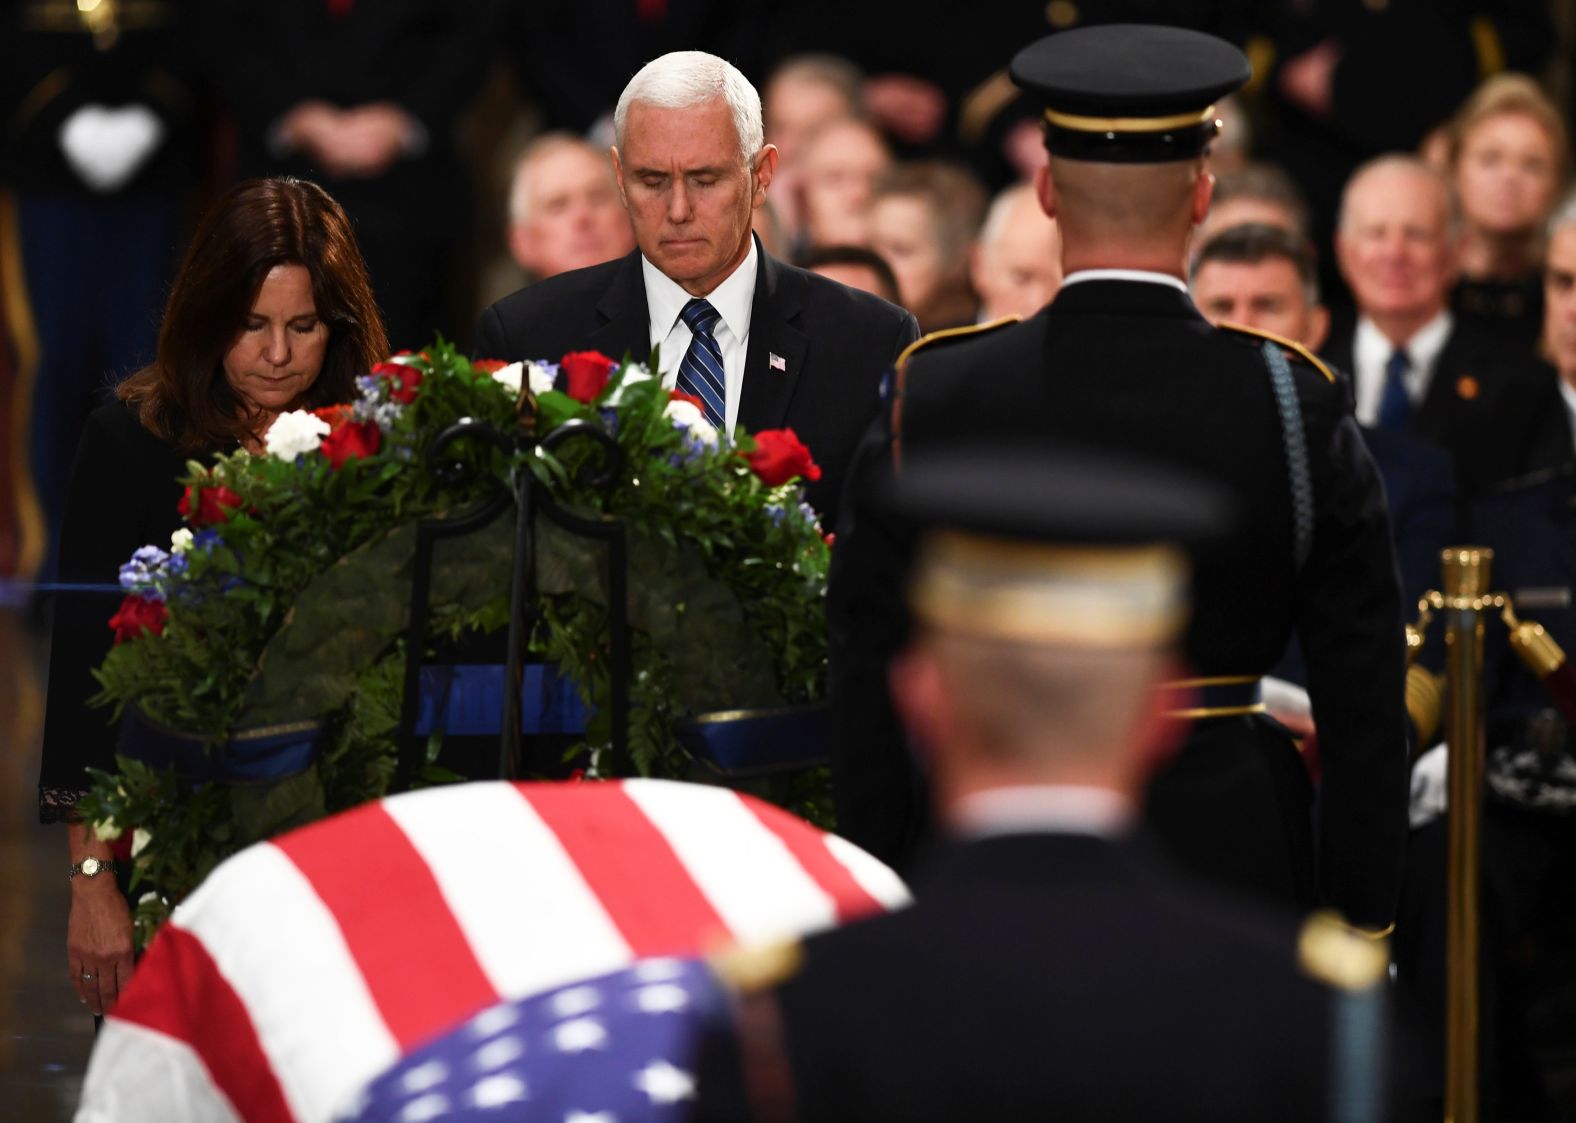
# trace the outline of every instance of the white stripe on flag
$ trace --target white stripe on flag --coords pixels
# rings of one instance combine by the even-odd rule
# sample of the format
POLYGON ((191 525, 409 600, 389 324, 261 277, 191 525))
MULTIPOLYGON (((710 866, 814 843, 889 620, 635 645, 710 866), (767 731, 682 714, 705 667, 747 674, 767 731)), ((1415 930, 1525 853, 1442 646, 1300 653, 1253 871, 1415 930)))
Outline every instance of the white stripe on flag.
POLYGON ((556 836, 513 784, 479 783, 436 788, 387 799, 383 805, 428 864, 448 904, 494 988, 505 998, 520 998, 560 984, 619 968, 632 960, 632 951, 556 836))
POLYGON ((187 1120, 208 1123, 240 1123, 240 1117, 229 1100, 213 1085, 207 1069, 190 1045, 153 1029, 118 1019, 111 1015, 96 1036, 73 1123, 170 1123, 187 1120))
POLYGON ((714 787, 657 780, 632 780, 624 782, 626 792, 667 839, 695 882, 730 929, 735 940, 745 944, 789 938, 836 923, 836 903, 803 868, 788 849, 731 790, 714 787))
POLYGON ((823 840, 833 857, 846 868, 857 884, 890 911, 911 904, 912 898, 908 887, 892 869, 853 843, 835 834, 823 834, 823 840))
POLYGON ((300 870, 273 844, 261 844, 242 851, 219 867, 176 911, 173 921, 200 940, 250 1013, 262 1048, 297 1119, 307 1123, 325 1120, 362 1085, 398 1058, 399 1050, 375 1004, 337 923, 300 870))

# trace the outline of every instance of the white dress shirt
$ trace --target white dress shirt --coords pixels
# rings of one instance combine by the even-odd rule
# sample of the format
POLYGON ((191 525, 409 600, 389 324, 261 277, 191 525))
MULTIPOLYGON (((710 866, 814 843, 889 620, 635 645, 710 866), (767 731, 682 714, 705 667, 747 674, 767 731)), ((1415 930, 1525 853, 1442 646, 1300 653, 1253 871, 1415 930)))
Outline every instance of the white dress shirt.
MULTIPOLYGON (((726 409, 725 414, 727 432, 731 433, 737 423, 758 267, 758 253, 752 236, 748 253, 738 267, 705 297, 721 317, 712 329, 722 355, 725 378, 726 409)), ((659 349, 659 373, 666 388, 675 387, 678 369, 694 336, 679 314, 693 297, 642 255, 641 261, 649 316, 649 333, 652 346, 659 349)))
POLYGON ((1176 288, 1184 294, 1190 294, 1187 285, 1179 278, 1169 274, 1145 270, 1119 269, 1087 269, 1073 272, 1064 278, 1061 284, 1063 288, 1083 282, 1112 280, 1160 284, 1176 288))
POLYGON ((1569 430, 1573 437, 1573 452, 1576 452, 1576 390, 1561 376, 1557 376, 1558 387, 1567 411, 1569 426, 1569 430))
MULTIPOLYGON (((1353 346, 1353 376, 1355 380, 1356 416, 1361 424, 1372 427, 1377 423, 1384 392, 1387 364, 1397 347, 1366 316, 1358 320, 1353 346)), ((1443 310, 1403 344, 1411 365, 1402 377, 1414 409, 1422 402, 1432 381, 1435 366, 1453 327, 1453 318, 1448 310, 1443 310)))
POLYGON ((1112 789, 1071 785, 1022 785, 977 791, 961 797, 948 812, 948 826, 956 837, 971 839, 1022 833, 1073 833, 1109 838, 1128 832, 1136 814, 1132 802, 1112 789))

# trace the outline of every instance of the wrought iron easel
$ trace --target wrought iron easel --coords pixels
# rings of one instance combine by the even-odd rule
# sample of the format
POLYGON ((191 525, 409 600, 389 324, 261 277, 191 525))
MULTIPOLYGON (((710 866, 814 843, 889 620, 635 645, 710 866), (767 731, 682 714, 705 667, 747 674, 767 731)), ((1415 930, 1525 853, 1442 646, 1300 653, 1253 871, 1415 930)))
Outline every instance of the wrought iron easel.
MULTIPOLYGON (((628 730, 631 648, 628 615, 628 551, 624 523, 608 516, 587 518, 563 508, 523 460, 513 471, 507 487, 501 479, 492 479, 491 494, 468 510, 450 518, 425 519, 418 523, 396 771, 391 792, 409 789, 426 755, 424 741, 416 732, 431 606, 434 549, 438 542, 481 532, 512 506, 516 510, 498 772, 500 779, 520 779, 528 767, 522 751, 521 698, 528 648, 541 613, 537 581, 537 516, 544 516, 568 533, 606 543, 608 551, 608 614, 610 642, 607 664, 610 681, 610 764, 615 774, 629 774, 628 730)), ((577 485, 608 492, 618 483, 623 457, 613 437, 598 425, 577 419, 567 422, 538 439, 528 424, 511 436, 484 422, 464 418, 445 429, 427 450, 428 469, 444 484, 458 487, 474 480, 478 469, 453 455, 454 446, 473 440, 490 445, 512 459, 522 451, 553 453, 573 441, 589 441, 600 448, 600 461, 588 460, 577 473, 577 485)))

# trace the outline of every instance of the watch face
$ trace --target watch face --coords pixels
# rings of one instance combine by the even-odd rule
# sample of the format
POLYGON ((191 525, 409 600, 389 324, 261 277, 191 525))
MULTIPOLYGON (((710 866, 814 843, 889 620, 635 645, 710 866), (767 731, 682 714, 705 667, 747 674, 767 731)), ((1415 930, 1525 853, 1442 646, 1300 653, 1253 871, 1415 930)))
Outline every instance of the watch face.
POLYGON ((81 869, 83 874, 90 877, 95 876, 99 871, 101 867, 101 863, 96 858, 88 857, 81 864, 81 869))

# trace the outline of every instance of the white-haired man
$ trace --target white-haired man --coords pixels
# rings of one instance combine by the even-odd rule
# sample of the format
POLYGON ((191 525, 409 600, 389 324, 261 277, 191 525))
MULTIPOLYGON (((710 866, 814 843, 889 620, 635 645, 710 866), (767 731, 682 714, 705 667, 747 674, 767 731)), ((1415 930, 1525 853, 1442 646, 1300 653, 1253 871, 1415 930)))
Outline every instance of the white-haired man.
POLYGON ((1463 500, 1516 473, 1531 417, 1526 403, 1538 379, 1533 363, 1507 351, 1493 336, 1451 315, 1448 299, 1458 274, 1459 222, 1448 184, 1435 170, 1413 156, 1396 154, 1377 157, 1356 171, 1345 188, 1336 239, 1337 259, 1356 303, 1357 321, 1333 330, 1322 354, 1335 366, 1352 372, 1357 420, 1373 429, 1402 431, 1446 449, 1454 456, 1459 487, 1463 500))
POLYGON ((614 170, 639 248, 622 259, 561 275, 500 300, 483 314, 477 337, 477 353, 498 359, 557 358, 567 351, 593 348, 611 356, 644 356, 658 346, 665 381, 706 401, 708 417, 722 429, 792 428, 808 447, 822 472, 807 494, 827 525, 835 524, 837 499, 854 448, 879 407, 879 380, 919 331, 912 316, 893 305, 782 263, 765 252, 751 233, 751 214, 764 203, 777 161, 776 149, 763 141, 760 96, 736 68, 711 54, 688 51, 666 54, 643 67, 625 88, 615 112, 614 170))
POLYGON ((1062 279, 1060 240, 1055 220, 1043 212, 1032 184, 1020 183, 1003 190, 993 201, 971 255, 971 279, 981 301, 977 320, 984 324, 1008 315, 1025 319, 1035 314, 1055 296, 1062 279))
POLYGON ((624 256, 635 246, 628 218, 619 202, 616 184, 607 155, 580 137, 564 133, 549 133, 533 141, 523 152, 516 165, 510 192, 508 242, 510 254, 533 281, 624 256))

